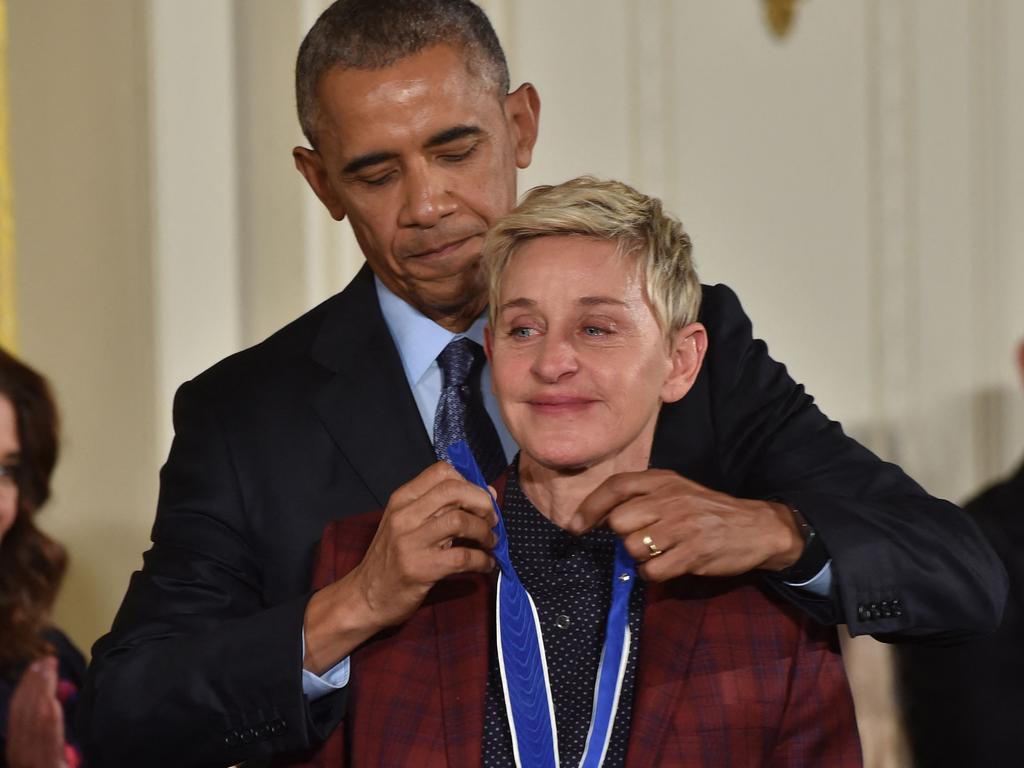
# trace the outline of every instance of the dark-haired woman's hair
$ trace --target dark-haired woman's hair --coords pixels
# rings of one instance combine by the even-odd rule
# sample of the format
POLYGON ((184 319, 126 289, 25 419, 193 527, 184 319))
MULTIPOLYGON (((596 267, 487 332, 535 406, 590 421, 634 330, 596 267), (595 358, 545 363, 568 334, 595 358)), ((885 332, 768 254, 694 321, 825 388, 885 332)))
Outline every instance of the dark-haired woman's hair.
POLYGON ((49 622, 50 612, 66 567, 65 548, 36 528, 33 518, 49 497, 51 476, 58 455, 58 414, 49 386, 42 376, 0 348, 0 392, 13 406, 20 445, 20 461, 17 475, 18 497, 15 521, 0 542, 0 675, 8 676, 24 663, 52 651, 40 634, 49 622))

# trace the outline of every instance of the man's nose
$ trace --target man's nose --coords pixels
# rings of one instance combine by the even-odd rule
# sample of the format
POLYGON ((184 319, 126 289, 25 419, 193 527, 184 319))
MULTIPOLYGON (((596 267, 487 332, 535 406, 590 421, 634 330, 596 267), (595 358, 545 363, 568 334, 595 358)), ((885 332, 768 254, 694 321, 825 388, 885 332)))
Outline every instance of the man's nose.
POLYGON ((455 210, 456 204, 446 185, 444 175, 424 162, 415 164, 406 169, 404 180, 404 198, 399 217, 399 225, 404 226, 429 227, 435 226, 442 218, 455 210))
POLYGON ((536 376, 546 383, 555 383, 566 377, 575 373, 578 368, 578 362, 575 349, 570 339, 554 335, 550 331, 537 346, 537 355, 534 360, 533 371, 536 376))

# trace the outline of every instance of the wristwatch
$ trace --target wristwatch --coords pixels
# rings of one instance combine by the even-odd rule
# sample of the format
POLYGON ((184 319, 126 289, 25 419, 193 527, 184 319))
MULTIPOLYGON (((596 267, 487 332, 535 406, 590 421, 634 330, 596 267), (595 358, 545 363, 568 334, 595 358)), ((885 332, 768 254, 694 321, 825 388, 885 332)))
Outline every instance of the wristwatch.
POLYGON ((804 545, 801 555, 794 564, 780 571, 769 571, 772 578, 792 584, 801 584, 811 580, 825 567, 829 560, 829 556, 824 544, 814 529, 798 509, 787 505, 791 511, 804 545))

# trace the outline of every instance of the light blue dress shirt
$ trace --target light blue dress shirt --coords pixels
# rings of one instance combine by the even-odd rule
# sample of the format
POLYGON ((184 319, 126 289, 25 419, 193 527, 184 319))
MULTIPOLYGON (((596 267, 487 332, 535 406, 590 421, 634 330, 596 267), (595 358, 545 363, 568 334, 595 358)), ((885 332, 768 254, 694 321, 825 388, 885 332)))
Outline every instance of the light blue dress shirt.
MULTIPOLYGON (((423 315, 393 293, 375 277, 376 290, 383 317, 397 348, 407 380, 428 435, 432 436, 434 420, 442 386, 442 374, 436 360, 441 351, 454 339, 464 336, 482 345, 486 314, 482 314, 464 333, 458 334, 449 331, 423 315)), ((303 692, 312 700, 343 687, 348 683, 350 671, 349 658, 347 657, 321 677, 303 669, 303 692)), ((494 424, 509 463, 518 451, 518 447, 502 420, 496 399, 491 389, 491 366, 487 362, 482 373, 481 384, 484 405, 494 424)), ((823 596, 829 593, 831 586, 831 560, 819 573, 807 582, 789 585, 823 596)), ((303 634, 302 644, 304 657, 305 643, 303 634)))

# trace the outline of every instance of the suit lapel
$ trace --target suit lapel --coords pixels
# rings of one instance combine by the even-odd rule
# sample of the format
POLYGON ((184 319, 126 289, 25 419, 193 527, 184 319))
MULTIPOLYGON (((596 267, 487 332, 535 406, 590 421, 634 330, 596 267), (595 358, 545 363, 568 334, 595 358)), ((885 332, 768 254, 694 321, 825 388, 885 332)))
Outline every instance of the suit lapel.
POLYGON ((700 629, 705 603, 694 591, 694 577, 684 577, 667 583, 647 585, 641 635, 635 698, 631 722, 627 766, 648 766, 658 764, 662 746, 685 690, 689 665, 700 629))
POLYGON ((335 373, 314 399, 314 408, 340 451, 366 484, 383 509, 393 491, 435 460, 433 449, 408 385, 397 350, 379 308, 371 270, 365 266, 330 307, 312 350, 313 358, 335 373))

